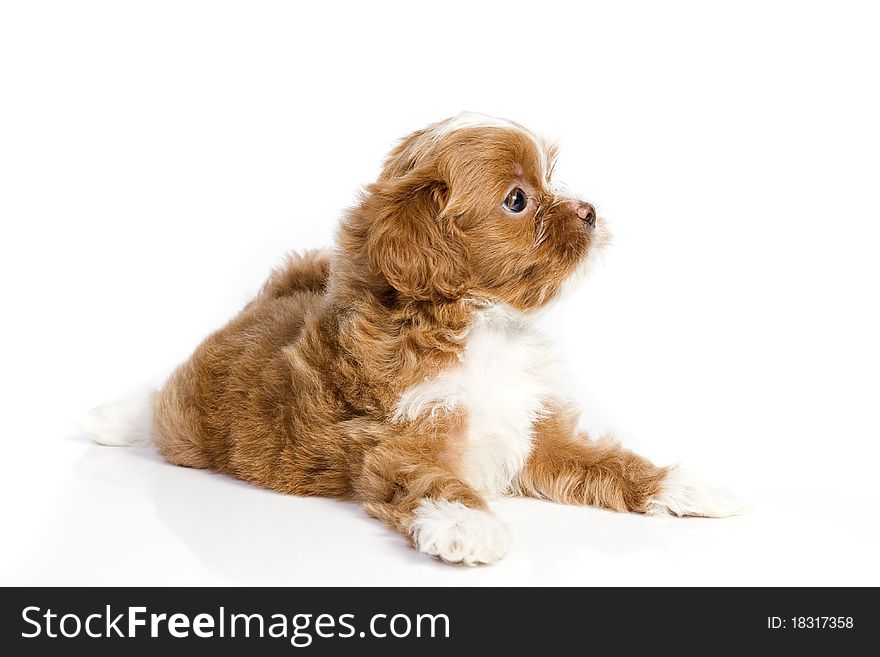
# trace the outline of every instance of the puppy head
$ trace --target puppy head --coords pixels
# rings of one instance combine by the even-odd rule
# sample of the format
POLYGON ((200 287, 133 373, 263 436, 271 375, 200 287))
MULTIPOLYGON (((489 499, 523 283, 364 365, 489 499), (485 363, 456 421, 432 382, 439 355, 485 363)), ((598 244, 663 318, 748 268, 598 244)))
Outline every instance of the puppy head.
POLYGON ((409 135, 392 151, 377 182, 369 187, 363 202, 349 219, 357 218, 367 260, 401 296, 419 300, 452 301, 468 296, 504 302, 524 311, 533 310, 547 304, 607 239, 604 226, 591 205, 570 195, 552 181, 555 148, 516 123, 475 114, 463 114, 409 135))

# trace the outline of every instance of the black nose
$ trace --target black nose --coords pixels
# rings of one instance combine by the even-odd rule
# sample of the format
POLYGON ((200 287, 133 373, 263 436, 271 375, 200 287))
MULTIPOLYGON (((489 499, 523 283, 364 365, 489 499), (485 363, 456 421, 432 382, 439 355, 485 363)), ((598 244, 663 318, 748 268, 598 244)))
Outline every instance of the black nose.
POLYGON ((595 225, 596 217, 596 213, 595 209, 591 204, 584 202, 578 202, 576 211, 579 218, 586 222, 591 227, 595 225))

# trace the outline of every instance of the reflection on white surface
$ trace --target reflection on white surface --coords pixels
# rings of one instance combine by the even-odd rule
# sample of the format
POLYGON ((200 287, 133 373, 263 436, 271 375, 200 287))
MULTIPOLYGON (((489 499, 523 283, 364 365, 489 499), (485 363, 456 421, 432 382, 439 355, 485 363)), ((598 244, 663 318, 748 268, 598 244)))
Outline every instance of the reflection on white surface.
POLYGON ((855 565, 877 548, 876 533, 862 531, 842 518, 814 532, 810 512, 778 512, 760 505, 747 516, 722 520, 658 519, 516 499, 495 501, 493 508, 510 527, 514 542, 510 555, 497 566, 476 568, 452 567, 411 551, 403 538, 366 516, 355 503, 323 499, 290 497, 262 490, 224 476, 167 465, 150 449, 101 448, 78 441, 65 444, 71 460, 67 475, 46 503, 44 516, 29 548, 3 571, 4 584, 106 584, 363 585, 565 585, 863 583, 877 576, 855 565), (831 562, 818 557, 846 551, 846 562, 831 562))

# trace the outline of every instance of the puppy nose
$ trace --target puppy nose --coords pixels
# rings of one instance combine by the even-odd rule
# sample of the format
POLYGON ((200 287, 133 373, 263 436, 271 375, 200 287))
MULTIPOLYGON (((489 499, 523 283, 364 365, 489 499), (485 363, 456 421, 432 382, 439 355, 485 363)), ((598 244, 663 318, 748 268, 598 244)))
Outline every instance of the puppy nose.
POLYGON ((596 217, 596 212, 594 207, 590 204, 579 200, 576 204, 576 212, 579 218, 586 222, 591 227, 595 225, 596 217))

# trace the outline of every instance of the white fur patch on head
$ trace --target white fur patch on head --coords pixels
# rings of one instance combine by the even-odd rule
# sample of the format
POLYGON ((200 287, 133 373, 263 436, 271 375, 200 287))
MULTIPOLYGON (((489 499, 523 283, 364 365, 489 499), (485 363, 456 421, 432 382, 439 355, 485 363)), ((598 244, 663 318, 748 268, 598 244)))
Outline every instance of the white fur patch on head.
POLYGON ((465 111, 439 126, 439 131, 441 134, 461 129, 480 127, 494 127, 512 129, 522 129, 522 127, 510 120, 492 116, 476 112, 465 111))
POLYGON ((513 121, 476 112, 465 111, 450 119, 437 125, 434 131, 434 138, 438 139, 454 131, 472 128, 498 128, 518 131, 532 140, 537 150, 541 155, 542 178, 547 178, 551 167, 549 146, 546 141, 525 127, 513 121))
POLYGON ((443 500, 424 499, 420 504, 408 529, 419 551, 439 558, 450 563, 459 563, 470 566, 495 563, 506 555, 510 542, 508 530, 492 513, 470 508, 460 503, 443 500))
POLYGON ((647 515, 659 516, 726 517, 739 514, 746 510, 746 506, 727 491, 717 485, 709 484, 688 471, 677 466, 670 470, 662 484, 660 491, 648 501, 647 515))

